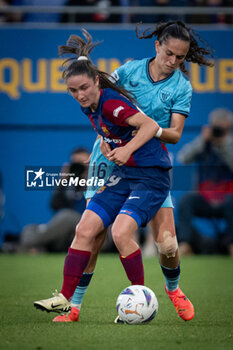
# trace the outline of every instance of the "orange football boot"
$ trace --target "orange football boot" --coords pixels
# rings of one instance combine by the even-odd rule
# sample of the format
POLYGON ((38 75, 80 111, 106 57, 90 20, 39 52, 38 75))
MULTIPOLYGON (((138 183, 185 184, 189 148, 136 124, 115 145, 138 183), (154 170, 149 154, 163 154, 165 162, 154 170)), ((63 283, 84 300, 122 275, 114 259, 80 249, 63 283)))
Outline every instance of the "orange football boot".
POLYGON ((172 302, 174 306, 179 317, 186 321, 193 319, 194 315, 194 307, 190 300, 189 300, 181 290, 179 287, 174 291, 168 291, 165 285, 165 290, 169 298, 172 302))
POLYGON ((72 307, 70 312, 68 314, 60 315, 56 316, 53 320, 53 322, 78 322, 79 320, 79 316, 80 310, 74 307, 72 307))

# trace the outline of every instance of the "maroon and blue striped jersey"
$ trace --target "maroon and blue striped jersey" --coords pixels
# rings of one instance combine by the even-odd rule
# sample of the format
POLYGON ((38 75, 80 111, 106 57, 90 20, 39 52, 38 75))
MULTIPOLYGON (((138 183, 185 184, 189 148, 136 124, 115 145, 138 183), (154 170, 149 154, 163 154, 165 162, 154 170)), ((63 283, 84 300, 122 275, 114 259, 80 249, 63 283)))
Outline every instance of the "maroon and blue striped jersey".
MULTIPOLYGON (((109 88, 101 90, 100 98, 97 109, 93 112, 88 108, 81 108, 83 112, 87 115, 91 122, 93 127, 97 132, 98 134, 102 136, 105 142, 109 143, 112 149, 126 145, 133 137, 132 133, 136 128, 127 123, 126 119, 138 113, 139 111, 136 106, 125 97, 117 92, 109 88)), ((166 169, 171 168, 171 164, 166 147, 156 138, 152 138, 131 155, 128 161, 125 165, 135 167, 149 167, 158 166, 166 169)))

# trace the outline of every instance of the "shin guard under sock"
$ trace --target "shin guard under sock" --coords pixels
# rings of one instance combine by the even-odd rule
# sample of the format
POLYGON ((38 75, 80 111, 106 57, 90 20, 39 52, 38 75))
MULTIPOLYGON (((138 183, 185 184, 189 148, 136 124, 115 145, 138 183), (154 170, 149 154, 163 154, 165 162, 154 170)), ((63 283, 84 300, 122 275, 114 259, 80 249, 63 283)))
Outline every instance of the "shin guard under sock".
POLYGON ((127 276, 130 281, 132 285, 144 285, 144 270, 143 266, 141 250, 139 248, 138 250, 131 254, 125 257, 120 256, 121 261, 126 272, 127 276))
POLYGON ((69 247, 68 253, 65 260, 63 274, 63 284, 61 292, 68 300, 72 297, 75 290, 79 282, 88 263, 90 258, 91 252, 87 251, 78 250, 70 248, 69 247))

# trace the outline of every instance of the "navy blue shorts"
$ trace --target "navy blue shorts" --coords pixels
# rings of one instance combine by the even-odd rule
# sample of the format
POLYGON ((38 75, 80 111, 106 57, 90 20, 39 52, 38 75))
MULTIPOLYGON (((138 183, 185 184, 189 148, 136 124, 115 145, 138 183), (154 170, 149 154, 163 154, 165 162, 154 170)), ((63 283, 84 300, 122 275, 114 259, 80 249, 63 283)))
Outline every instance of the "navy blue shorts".
POLYGON ((96 213, 102 220, 105 228, 115 221, 115 219, 118 214, 125 214, 130 216, 137 222, 138 226, 145 226, 157 212, 168 195, 170 187, 170 181, 169 170, 157 167, 137 168, 124 166, 122 167, 118 167, 113 171, 106 184, 98 190, 87 206, 88 209, 96 213))

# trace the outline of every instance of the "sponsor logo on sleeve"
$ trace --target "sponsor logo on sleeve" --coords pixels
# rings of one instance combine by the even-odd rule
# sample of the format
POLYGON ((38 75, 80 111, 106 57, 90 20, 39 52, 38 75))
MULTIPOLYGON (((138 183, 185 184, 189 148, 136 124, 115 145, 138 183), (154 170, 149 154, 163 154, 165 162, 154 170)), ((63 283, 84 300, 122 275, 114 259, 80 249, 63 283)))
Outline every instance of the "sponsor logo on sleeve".
POLYGON ((140 84, 138 82, 134 82, 130 80, 129 83, 132 87, 136 87, 140 84))
POLYGON ((122 106, 120 106, 116 108, 113 112, 113 116, 117 118, 119 114, 120 111, 124 109, 124 107, 122 106))

